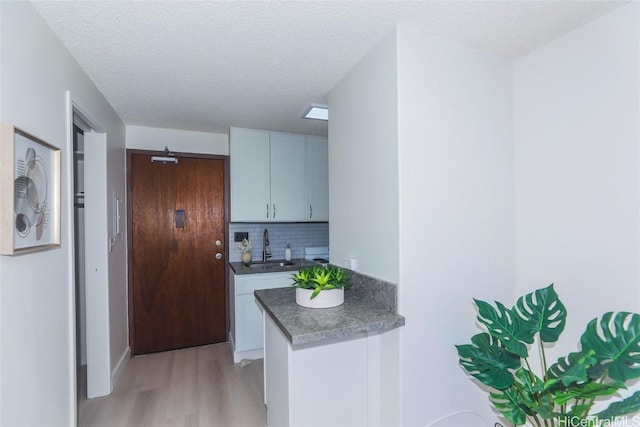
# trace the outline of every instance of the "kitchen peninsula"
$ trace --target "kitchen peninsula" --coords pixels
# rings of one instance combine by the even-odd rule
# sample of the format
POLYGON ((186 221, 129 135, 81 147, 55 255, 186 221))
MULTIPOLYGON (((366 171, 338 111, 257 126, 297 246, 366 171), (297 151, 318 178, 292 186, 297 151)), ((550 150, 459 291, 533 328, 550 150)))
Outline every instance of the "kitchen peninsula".
POLYGON ((308 309, 295 304, 295 292, 287 288, 255 290, 255 298, 263 309, 264 323, 264 345, 265 401, 268 411, 268 425, 273 426, 329 426, 378 425, 381 402, 381 377, 380 336, 404 325, 404 317, 397 313, 397 289, 395 285, 353 272, 351 281, 354 285, 345 290, 345 304, 329 309, 308 309))

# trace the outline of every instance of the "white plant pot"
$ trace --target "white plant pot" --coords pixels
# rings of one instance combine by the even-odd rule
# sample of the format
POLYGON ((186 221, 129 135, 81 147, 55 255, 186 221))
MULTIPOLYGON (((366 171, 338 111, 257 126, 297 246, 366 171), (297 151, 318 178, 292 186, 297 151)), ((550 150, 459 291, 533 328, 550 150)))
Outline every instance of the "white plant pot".
POLYGON ((319 293, 315 298, 310 299, 314 289, 308 289, 296 288, 296 303, 301 306, 309 308, 330 308, 338 306, 344 303, 344 289, 342 288, 338 289, 324 290, 319 293))

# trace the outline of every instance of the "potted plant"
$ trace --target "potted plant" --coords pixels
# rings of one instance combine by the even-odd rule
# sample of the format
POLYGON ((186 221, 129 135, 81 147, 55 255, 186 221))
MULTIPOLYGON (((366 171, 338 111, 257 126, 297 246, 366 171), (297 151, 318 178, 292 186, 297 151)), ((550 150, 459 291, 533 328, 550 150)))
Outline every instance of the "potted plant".
POLYGON ((351 286, 350 279, 346 271, 338 267, 330 265, 324 266, 312 266, 303 268, 293 275, 294 286, 296 289, 296 304, 310 308, 329 308, 338 306, 344 303, 344 288, 351 286))
POLYGON ((515 306, 508 308, 498 301, 495 306, 480 300, 474 300, 478 310, 477 320, 489 331, 472 336, 470 344, 456 346, 460 364, 468 373, 490 389, 489 398, 495 408, 510 422, 516 425, 555 426, 588 426, 615 425, 615 418, 640 413, 640 390, 623 399, 617 394, 617 400, 604 409, 592 415, 593 403, 614 397, 629 381, 640 378, 640 314, 625 312, 609 312, 589 322, 580 340, 581 349, 547 366, 545 344, 555 343, 564 329, 567 315, 566 309, 551 285, 519 298, 515 306), (541 357, 541 375, 536 374, 529 364, 529 347, 537 341, 541 357))
POLYGON ((239 242, 237 246, 241 251, 242 252, 241 259, 244 264, 248 264, 251 263, 252 259, 252 246, 250 242, 247 238, 243 238, 241 242, 239 242))

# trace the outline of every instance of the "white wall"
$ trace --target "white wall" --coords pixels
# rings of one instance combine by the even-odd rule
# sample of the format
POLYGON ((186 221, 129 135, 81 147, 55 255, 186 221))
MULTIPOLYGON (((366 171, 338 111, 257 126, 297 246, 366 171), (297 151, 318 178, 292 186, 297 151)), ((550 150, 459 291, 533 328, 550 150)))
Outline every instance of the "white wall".
MULTIPOLYGON (((73 196, 70 191, 72 143, 67 134, 66 90, 70 90, 74 100, 106 129, 109 152, 109 190, 124 192, 124 124, 28 2, 0 2, 0 122, 13 124, 60 148, 62 152, 61 248, 32 254, 13 257, 0 256, 0 424, 8 426, 58 425, 66 426, 75 424, 75 364, 74 307, 72 259, 73 196)), ((109 273, 125 270, 125 253, 121 250, 111 257, 114 264, 109 273)), ((113 351, 121 354, 126 345, 126 329, 117 332, 117 342, 111 341, 113 351)), ((123 276, 111 279, 112 296, 126 294, 123 276)), ((120 307, 112 307, 112 313, 126 313, 126 301, 118 297, 120 307)), ((120 327, 117 322, 111 325, 112 331, 120 327)))
POLYGON ((127 138, 126 145, 127 149, 134 149, 162 151, 166 145, 172 152, 184 152, 217 155, 229 155, 229 138, 228 134, 211 133, 181 130, 134 126, 126 126, 127 138))
POLYGON ((611 310, 640 311, 640 46, 640 4, 635 1, 554 41, 545 47, 515 61, 514 68, 515 107, 514 111, 517 231, 517 293, 524 294, 553 282, 569 313, 566 329, 558 344, 550 353, 557 356, 576 350, 578 340, 589 320, 611 310))
MULTIPOLYGON (((514 179, 513 173, 511 65, 509 61, 419 33, 409 27, 401 27, 373 50, 332 90, 328 102, 333 115, 329 125, 330 203, 330 240, 332 263, 340 263, 345 255, 356 256, 362 273, 399 283, 399 312, 405 316, 408 324, 397 333, 383 334, 383 359, 392 362, 384 368, 393 373, 398 359, 402 370, 399 385, 400 396, 398 408, 391 392, 385 398, 383 419, 392 420, 396 410, 400 413, 402 425, 424 425, 457 410, 474 410, 493 420, 485 394, 459 368, 454 344, 465 343, 476 333, 472 297, 512 299, 515 268, 514 179)), ((393 388, 390 374, 385 380, 393 388)))
MULTIPOLYGON (((329 237, 332 264, 342 265, 345 255, 357 258, 359 272, 398 284, 398 173, 396 43, 395 34, 391 34, 361 60, 329 94, 329 107, 331 111, 328 134, 329 148, 329 204, 330 208, 329 237)), ((400 412, 399 333, 393 331, 379 336, 379 355, 381 363, 381 402, 380 413, 376 415, 384 425, 399 425, 400 412)))
POLYGON ((514 181, 512 139, 512 88, 511 65, 508 60, 424 34, 410 27, 401 26, 398 30, 398 100, 400 168, 400 271, 399 292, 400 312, 408 319, 401 333, 403 425, 424 425, 458 410, 472 410, 482 414, 490 426, 497 418, 490 412, 486 394, 473 383, 459 366, 454 344, 468 343, 472 335, 481 332, 476 325, 472 298, 512 300, 515 271, 514 181))
POLYGON ((329 146, 330 243, 332 264, 342 265, 345 255, 357 258, 359 272, 395 283, 398 281, 398 175, 396 55, 395 36, 391 35, 369 54, 330 92, 329 99, 331 117, 328 134, 329 146))
MULTIPOLYGON (((458 409, 480 412, 489 425, 497 417, 490 411, 487 396, 458 366, 454 344, 467 342, 479 330, 474 324, 475 311, 470 297, 514 303, 514 297, 554 282, 570 313, 568 329, 553 353, 572 352, 587 320, 607 310, 640 310, 640 5, 632 2, 514 62, 421 34, 413 28, 401 26, 397 34, 397 61, 390 36, 349 73, 329 96, 333 120, 329 123, 331 204, 331 246, 333 263, 362 246, 384 247, 382 228, 394 230, 398 223, 398 270, 400 310, 408 322, 400 331, 402 425, 424 425, 458 409), (379 180, 398 181, 399 215, 370 222, 355 191, 372 175, 379 180), (371 120, 352 111, 368 98, 380 114, 371 120), (387 156, 394 150, 381 144, 377 134, 398 145, 398 170, 391 166, 387 156), (364 161, 356 161, 371 137, 375 141, 364 161), (397 100, 387 80, 397 82, 397 100), (397 63, 397 75, 389 70, 397 63)), ((362 258, 363 272, 380 278, 396 269, 372 264, 362 258)), ((381 261, 363 249, 361 255, 381 261)), ((392 190, 384 198, 393 201, 392 190)))

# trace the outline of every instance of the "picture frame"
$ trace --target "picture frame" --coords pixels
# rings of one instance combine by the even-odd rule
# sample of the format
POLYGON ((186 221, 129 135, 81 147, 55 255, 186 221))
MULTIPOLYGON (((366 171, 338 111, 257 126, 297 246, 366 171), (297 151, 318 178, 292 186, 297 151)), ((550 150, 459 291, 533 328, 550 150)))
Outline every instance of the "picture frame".
POLYGON ((60 186, 61 178, 60 149, 12 125, 0 123, 0 255, 16 255, 51 249, 60 247, 60 186))

